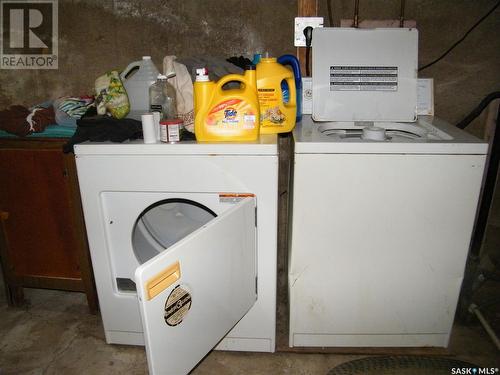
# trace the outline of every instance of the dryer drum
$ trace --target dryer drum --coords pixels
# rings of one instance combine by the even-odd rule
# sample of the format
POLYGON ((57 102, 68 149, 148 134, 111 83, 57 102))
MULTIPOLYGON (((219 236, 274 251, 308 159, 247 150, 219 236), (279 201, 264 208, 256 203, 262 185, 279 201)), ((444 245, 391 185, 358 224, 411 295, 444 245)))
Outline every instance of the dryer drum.
POLYGON ((197 202, 186 199, 167 199, 156 203, 146 208, 139 216, 134 226, 132 234, 132 240, 133 250, 136 257, 140 264, 144 263, 188 235, 201 227, 217 216, 214 212, 207 207, 197 202))

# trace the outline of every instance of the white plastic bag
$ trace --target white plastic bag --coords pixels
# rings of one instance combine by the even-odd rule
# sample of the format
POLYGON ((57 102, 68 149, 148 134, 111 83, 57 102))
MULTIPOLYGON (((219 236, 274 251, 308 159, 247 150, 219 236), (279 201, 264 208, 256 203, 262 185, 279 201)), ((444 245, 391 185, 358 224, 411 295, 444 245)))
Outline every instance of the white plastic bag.
POLYGON ((190 132, 194 132, 194 113, 193 90, 193 84, 189 73, 185 65, 176 62, 176 56, 165 56, 163 60, 163 70, 168 79, 168 82, 173 85, 176 91, 177 111, 179 118, 183 120, 185 128, 190 132))

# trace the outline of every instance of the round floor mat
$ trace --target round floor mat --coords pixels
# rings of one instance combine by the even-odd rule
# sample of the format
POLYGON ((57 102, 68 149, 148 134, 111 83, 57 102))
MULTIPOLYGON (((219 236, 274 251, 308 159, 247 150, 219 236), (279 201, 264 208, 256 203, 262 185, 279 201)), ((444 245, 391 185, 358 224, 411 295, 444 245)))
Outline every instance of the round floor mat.
POLYGON ((473 369, 479 368, 474 364, 450 358, 414 356, 375 356, 355 360, 341 364, 328 372, 328 375, 431 375, 450 375, 453 368, 470 368, 474 375, 473 369))

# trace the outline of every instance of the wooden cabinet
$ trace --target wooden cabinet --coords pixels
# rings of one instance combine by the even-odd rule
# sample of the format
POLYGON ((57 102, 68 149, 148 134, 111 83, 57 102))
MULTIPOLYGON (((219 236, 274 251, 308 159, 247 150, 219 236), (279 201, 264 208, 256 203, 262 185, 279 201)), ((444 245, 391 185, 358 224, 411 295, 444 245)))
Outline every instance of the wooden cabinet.
POLYGON ((66 140, 62 139, 6 139, 0 139, 0 259, 9 303, 17 305, 23 302, 23 287, 58 289, 85 292, 91 313, 97 311, 97 300, 83 219, 74 158, 74 154, 63 154, 62 147, 66 140))

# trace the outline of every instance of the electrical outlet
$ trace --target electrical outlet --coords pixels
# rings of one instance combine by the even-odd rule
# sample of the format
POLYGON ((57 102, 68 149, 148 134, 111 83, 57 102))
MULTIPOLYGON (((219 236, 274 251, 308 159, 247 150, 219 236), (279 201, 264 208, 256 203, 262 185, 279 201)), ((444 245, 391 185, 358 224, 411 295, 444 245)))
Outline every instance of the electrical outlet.
POLYGON ((312 114, 312 78, 310 77, 302 77, 302 113, 305 114, 312 114))
POLYGON ((294 45, 297 47, 305 47, 306 45, 305 37, 303 31, 307 26, 316 27, 323 27, 324 19, 323 17, 295 17, 295 38, 294 45))

